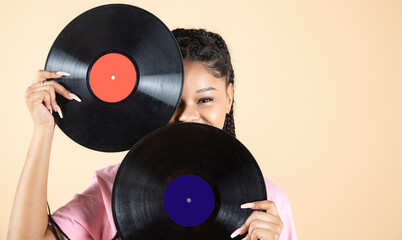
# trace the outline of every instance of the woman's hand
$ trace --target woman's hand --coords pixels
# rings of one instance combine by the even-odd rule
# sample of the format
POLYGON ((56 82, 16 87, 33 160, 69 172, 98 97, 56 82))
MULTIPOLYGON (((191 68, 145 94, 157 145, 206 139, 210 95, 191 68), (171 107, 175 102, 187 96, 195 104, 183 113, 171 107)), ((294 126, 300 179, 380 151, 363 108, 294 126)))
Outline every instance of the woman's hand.
POLYGON ((46 79, 53 78, 60 78, 63 76, 69 76, 69 74, 64 72, 57 72, 42 70, 38 70, 34 78, 32 85, 26 89, 25 99, 26 103, 31 115, 34 122, 34 126, 39 128, 44 127, 53 127, 54 129, 55 123, 52 114, 53 111, 58 112, 60 118, 63 118, 62 109, 57 105, 56 98, 56 92, 66 98, 70 100, 74 99, 80 102, 81 101, 77 96, 66 89, 61 85, 55 81, 50 81, 46 79))
POLYGON ((231 237, 233 238, 239 235, 245 234, 247 231, 248 233, 244 239, 245 240, 278 240, 280 236, 283 227, 283 223, 279 216, 277 209, 273 201, 264 200, 245 204, 241 205, 241 208, 245 208, 267 210, 263 212, 259 211, 254 211, 249 217, 243 225, 232 233, 231 237))

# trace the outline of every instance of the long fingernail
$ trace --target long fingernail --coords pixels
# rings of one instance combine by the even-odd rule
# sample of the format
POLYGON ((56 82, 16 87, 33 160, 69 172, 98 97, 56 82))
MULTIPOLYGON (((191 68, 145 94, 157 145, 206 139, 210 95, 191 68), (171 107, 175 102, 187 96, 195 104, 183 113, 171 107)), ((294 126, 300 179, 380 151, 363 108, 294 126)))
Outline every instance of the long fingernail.
POLYGON ((240 207, 243 209, 247 208, 251 208, 255 206, 255 204, 253 203, 244 203, 246 204, 242 204, 240 207))
POLYGON ((239 228, 233 232, 230 236, 232 238, 234 238, 238 236, 241 232, 241 228, 239 228))
POLYGON ((60 107, 58 106, 57 105, 58 110, 59 111, 57 111, 61 119, 62 117, 63 119, 63 115, 60 107))
POLYGON ((76 95, 72 93, 69 93, 68 95, 75 100, 79 102, 83 101, 76 95))
POLYGON ((56 72, 57 75, 68 76, 70 76, 70 73, 65 72, 61 71, 56 72))
POLYGON ((53 113, 52 109, 53 108, 49 107, 49 110, 51 114, 53 113))

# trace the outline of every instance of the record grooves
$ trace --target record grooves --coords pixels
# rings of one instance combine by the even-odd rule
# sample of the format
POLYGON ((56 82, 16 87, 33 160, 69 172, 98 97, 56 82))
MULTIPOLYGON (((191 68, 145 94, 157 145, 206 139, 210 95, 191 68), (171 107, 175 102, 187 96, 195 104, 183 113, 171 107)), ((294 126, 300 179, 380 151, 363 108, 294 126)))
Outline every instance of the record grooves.
POLYGON ((264 180, 261 171, 251 153, 236 139, 219 129, 208 125, 192 123, 181 123, 161 128, 149 134, 143 138, 128 152, 119 169, 114 182, 112 197, 112 207, 114 220, 120 237, 127 240, 136 239, 230 239, 230 234, 245 222, 252 210, 239 208, 242 203, 266 199, 266 192, 264 180))
POLYGON ((73 140, 84 146, 98 151, 113 152, 128 150, 142 137, 154 130, 167 124, 175 111, 181 96, 183 84, 183 65, 181 53, 173 34, 158 18, 143 9, 129 5, 121 4, 111 4, 94 8, 78 16, 65 27, 55 41, 49 53, 45 66, 45 70, 69 72, 72 76, 53 79, 82 99, 81 103, 65 99, 57 94, 56 100, 62 109, 64 118, 60 119, 57 114, 53 114, 57 124, 63 132, 73 140))

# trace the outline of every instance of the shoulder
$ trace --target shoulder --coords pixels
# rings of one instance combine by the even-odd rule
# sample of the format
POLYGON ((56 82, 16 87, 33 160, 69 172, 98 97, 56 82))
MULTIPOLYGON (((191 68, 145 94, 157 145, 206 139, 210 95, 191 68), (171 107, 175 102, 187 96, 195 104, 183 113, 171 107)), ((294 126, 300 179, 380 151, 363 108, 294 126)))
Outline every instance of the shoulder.
POLYGON ((282 210, 290 205, 289 199, 288 198, 284 191, 276 184, 269 179, 265 177, 264 178, 267 194, 267 200, 269 200, 274 202, 278 210, 282 210))
POLYGON ((82 192, 74 195, 70 201, 52 214, 53 218, 64 233, 72 239, 86 239, 90 238, 95 239, 112 239, 116 231, 113 221, 113 217, 111 209, 111 197, 114 179, 120 165, 120 163, 95 171, 92 175, 89 186, 82 192))
POLYGON ((78 194, 78 196, 83 195, 89 195, 110 194, 112 190, 114 179, 118 170, 120 163, 119 163, 94 171, 91 177, 90 182, 86 189, 80 194, 78 194))
POLYGON ((94 172, 91 178, 91 183, 94 182, 98 182, 98 184, 100 179, 103 182, 109 183, 113 184, 114 179, 117 173, 120 163, 118 163, 98 170, 94 172))

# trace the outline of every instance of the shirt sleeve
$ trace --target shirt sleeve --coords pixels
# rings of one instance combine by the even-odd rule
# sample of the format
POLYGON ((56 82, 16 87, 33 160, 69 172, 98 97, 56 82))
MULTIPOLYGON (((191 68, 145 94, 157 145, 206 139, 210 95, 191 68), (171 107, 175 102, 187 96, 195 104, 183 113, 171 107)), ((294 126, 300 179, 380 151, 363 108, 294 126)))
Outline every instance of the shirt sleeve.
POLYGON ((95 172, 91 178, 89 186, 80 194, 75 194, 69 202, 52 214, 52 218, 67 237, 71 239, 112 239, 116 232, 111 211, 111 194, 114 177, 118 166, 110 169, 106 168, 95 172))
POLYGON ((297 237, 294 223, 291 208, 290 202, 287 197, 284 191, 278 186, 267 178, 264 178, 267 192, 267 199, 274 202, 276 207, 277 207, 278 213, 283 223, 283 228, 279 240, 297 240, 297 237))

